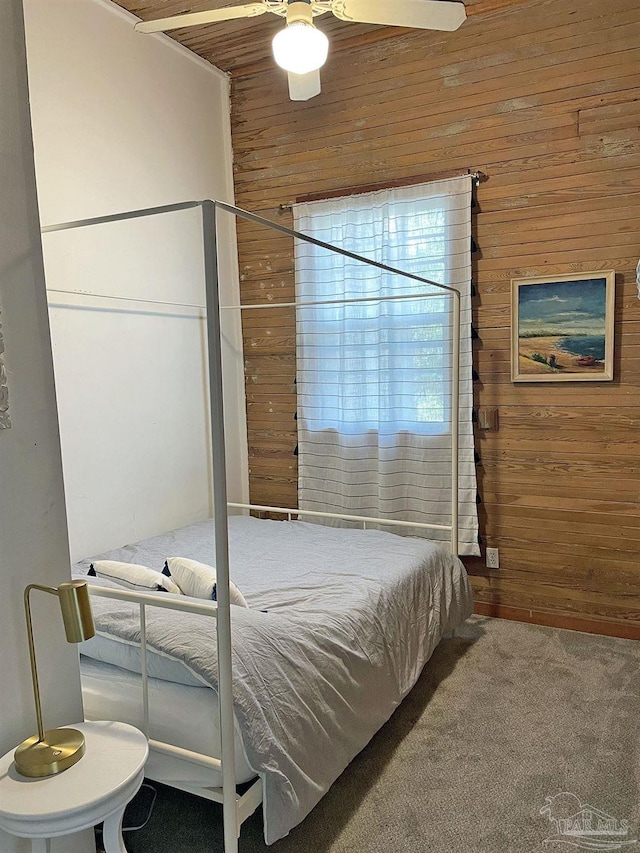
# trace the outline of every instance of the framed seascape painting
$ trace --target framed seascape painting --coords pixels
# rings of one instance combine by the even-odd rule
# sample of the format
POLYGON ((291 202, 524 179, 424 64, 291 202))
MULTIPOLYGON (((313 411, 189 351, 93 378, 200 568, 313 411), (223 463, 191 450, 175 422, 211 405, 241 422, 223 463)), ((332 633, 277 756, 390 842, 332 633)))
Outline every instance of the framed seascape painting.
POLYGON ((512 321, 511 362, 512 382, 597 381, 613 380, 613 356, 615 277, 614 271, 600 271, 549 277, 512 279, 512 321))

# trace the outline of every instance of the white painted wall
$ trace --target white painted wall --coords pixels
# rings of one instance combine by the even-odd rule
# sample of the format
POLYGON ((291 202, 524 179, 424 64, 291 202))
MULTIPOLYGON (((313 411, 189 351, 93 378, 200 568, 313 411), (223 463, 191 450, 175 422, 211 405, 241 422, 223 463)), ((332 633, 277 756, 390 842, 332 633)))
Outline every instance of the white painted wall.
MULTIPOLYGON (((24 586, 31 581, 54 586, 69 578, 69 559, 59 440, 32 151, 21 0, 4 0, 0 5, 0 260, 0 291, 12 428, 0 431, 0 637, 2 649, 0 705, 0 751, 1 755, 36 731, 22 600, 24 586)), ((34 594, 34 621, 45 725, 53 727, 82 719, 76 648, 66 644, 59 610, 54 597, 34 594)), ((86 834, 82 838, 55 843, 57 853, 78 853, 94 848, 86 834)), ((0 834, 0 852, 7 853, 29 847, 0 834)))
MULTIPOLYGON (((233 190, 227 78, 219 71, 162 36, 147 37, 133 32, 134 18, 105 0, 25 0, 30 86, 41 220, 46 224, 201 198, 232 200, 233 190)), ((202 311, 50 293, 51 320, 72 557, 78 559, 211 515, 206 387, 206 340, 202 311)), ((189 212, 44 236, 48 288, 204 305, 200 214, 189 212)), ((239 318, 231 319, 225 331, 225 370, 229 484, 231 500, 245 500, 248 496, 243 372, 239 318)), ((224 216, 223 302, 239 302, 234 220, 224 216)))

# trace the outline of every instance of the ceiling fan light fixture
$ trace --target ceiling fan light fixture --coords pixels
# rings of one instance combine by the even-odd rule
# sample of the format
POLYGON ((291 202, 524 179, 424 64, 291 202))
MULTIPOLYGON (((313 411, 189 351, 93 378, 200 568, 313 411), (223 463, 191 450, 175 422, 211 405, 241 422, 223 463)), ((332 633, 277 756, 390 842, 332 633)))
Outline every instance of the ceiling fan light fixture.
POLYGON ((323 66, 328 56, 329 41, 326 35, 312 24, 301 21, 297 21, 289 24, 275 35, 272 44, 274 57, 277 64, 286 71, 298 74, 305 74, 317 70, 323 66))

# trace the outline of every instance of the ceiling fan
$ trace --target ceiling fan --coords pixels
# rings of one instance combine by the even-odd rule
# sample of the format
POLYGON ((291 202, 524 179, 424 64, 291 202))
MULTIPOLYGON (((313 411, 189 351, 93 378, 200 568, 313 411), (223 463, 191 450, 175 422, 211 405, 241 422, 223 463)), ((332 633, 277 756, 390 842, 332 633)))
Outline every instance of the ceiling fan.
POLYGON ((313 18, 330 12, 342 21, 412 28, 451 31, 458 29, 466 18, 465 4, 451 0, 258 0, 251 3, 202 12, 190 13, 150 21, 138 22, 134 27, 138 32, 149 33, 162 32, 179 28, 243 18, 249 18, 270 13, 286 18, 286 26, 275 35, 273 42, 274 57, 278 65, 288 72, 290 98, 295 101, 307 100, 319 94, 321 90, 319 70, 327 59, 329 43, 325 34, 314 26, 313 18))

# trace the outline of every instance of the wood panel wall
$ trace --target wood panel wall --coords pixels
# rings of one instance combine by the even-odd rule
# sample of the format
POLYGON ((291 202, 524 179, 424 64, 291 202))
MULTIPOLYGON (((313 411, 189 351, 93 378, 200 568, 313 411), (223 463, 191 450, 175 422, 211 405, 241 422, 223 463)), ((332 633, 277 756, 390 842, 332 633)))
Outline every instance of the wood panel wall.
MULTIPOLYGON (((476 405, 499 407, 500 431, 477 435, 482 543, 500 547, 501 569, 490 573, 479 560, 469 560, 478 611, 640 639, 640 310, 634 272, 640 253, 640 83, 638 34, 640 7, 636 0, 531 0, 526 4, 468 20, 457 34, 399 31, 398 38, 331 55, 323 74, 323 95, 303 105, 288 102, 283 74, 271 70, 233 80, 232 115, 237 204, 291 226, 291 216, 278 206, 304 194, 425 174, 479 168, 489 177, 478 189, 475 325, 479 336, 475 343, 476 405), (512 384, 510 380, 510 278, 612 268, 616 270, 615 381, 607 383, 512 384)), ((252 501, 296 506, 294 321, 289 311, 244 314, 252 501)), ((291 240, 240 223, 239 246, 243 297, 246 301, 286 299, 294 294, 291 240)))

